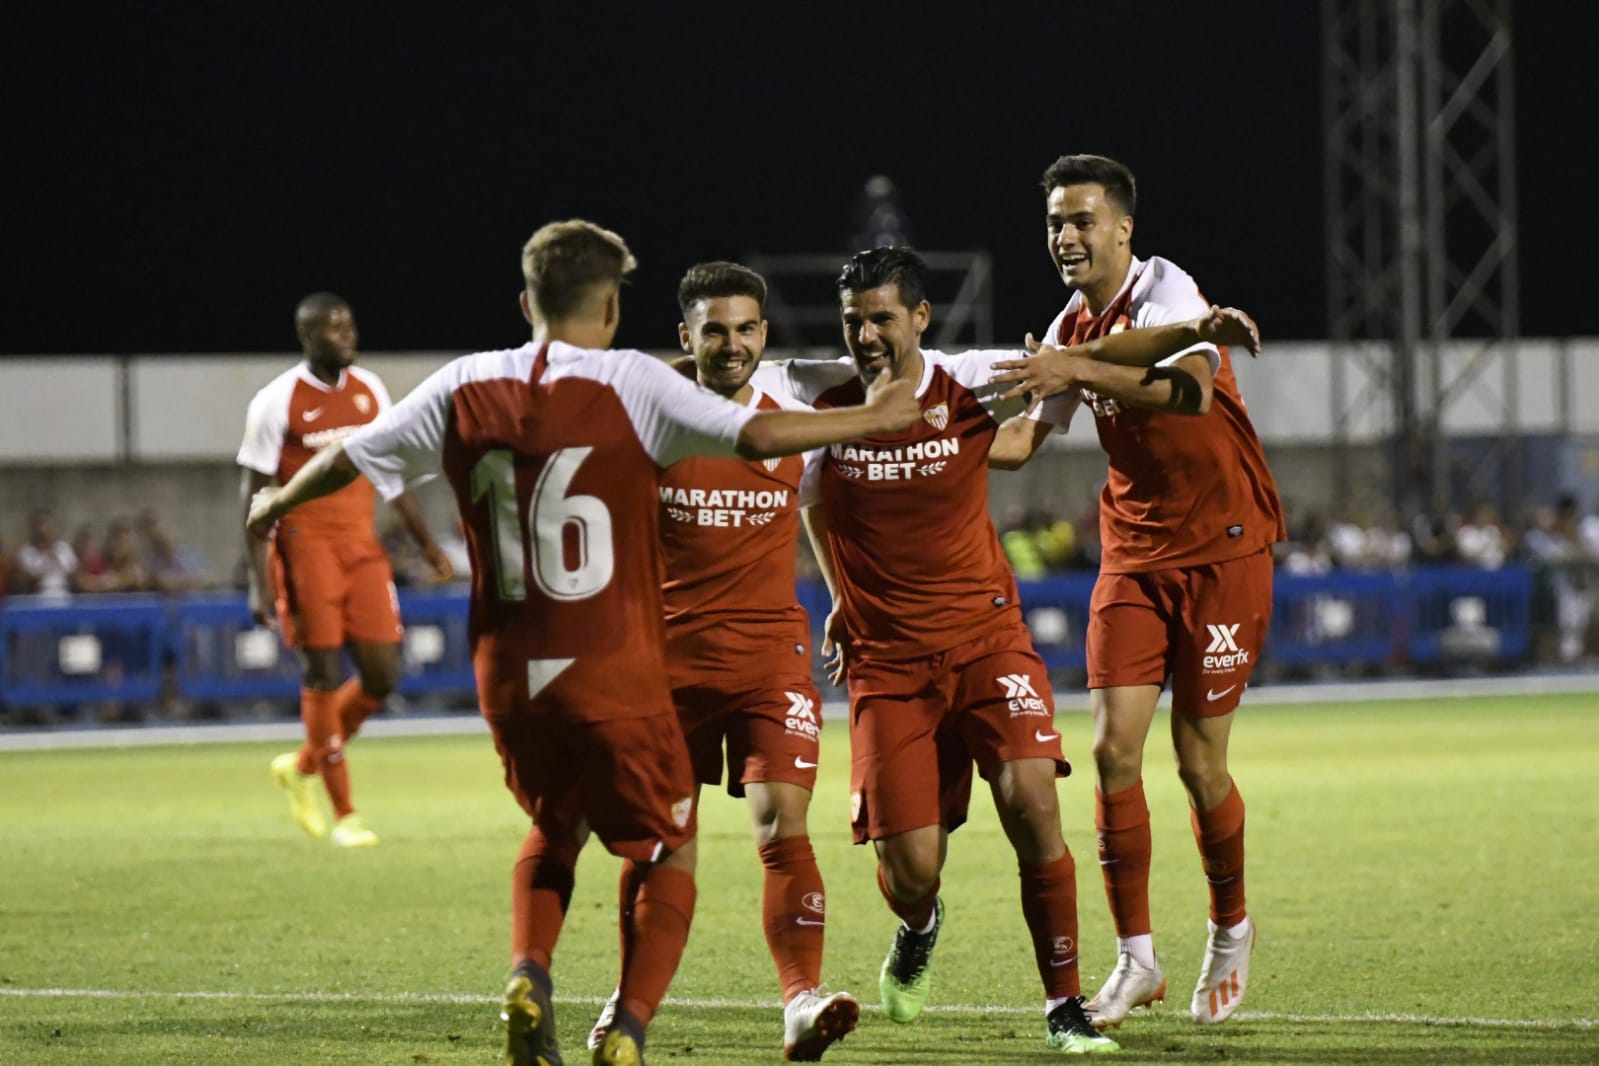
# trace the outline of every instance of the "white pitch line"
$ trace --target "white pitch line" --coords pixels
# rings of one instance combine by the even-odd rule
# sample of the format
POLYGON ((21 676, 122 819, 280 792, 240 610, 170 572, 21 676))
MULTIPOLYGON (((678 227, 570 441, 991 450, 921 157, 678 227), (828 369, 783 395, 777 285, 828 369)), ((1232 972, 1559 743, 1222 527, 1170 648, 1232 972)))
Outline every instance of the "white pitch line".
MULTIPOLYGON (((138 991, 107 989, 29 989, 0 987, 0 995, 22 998, 79 998, 125 1000, 203 1000, 302 1003, 359 1003, 488 1005, 500 1002, 498 997, 447 993, 366 993, 298 992, 266 993, 215 991, 138 991)), ((1357 1022, 1435 1026, 1557 1030, 1599 1028, 1599 1019, 1519 1019, 1433 1016, 1396 1013, 1370 1013, 1347 1015, 1244 1011, 1235 1015, 1239 1020, 1334 1024, 1357 1022)), ((693 1009, 781 1009, 777 1000, 737 1000, 721 998, 667 998, 664 1005, 693 1009)), ((1040 1012, 1041 1008, 993 1004, 934 1004, 925 1008, 929 1013, 1026 1015, 1040 1012)), ((556 996, 556 1003, 597 1006, 604 1002, 603 997, 556 996)), ((877 1004, 863 1003, 865 1011, 881 1010, 877 1004)))

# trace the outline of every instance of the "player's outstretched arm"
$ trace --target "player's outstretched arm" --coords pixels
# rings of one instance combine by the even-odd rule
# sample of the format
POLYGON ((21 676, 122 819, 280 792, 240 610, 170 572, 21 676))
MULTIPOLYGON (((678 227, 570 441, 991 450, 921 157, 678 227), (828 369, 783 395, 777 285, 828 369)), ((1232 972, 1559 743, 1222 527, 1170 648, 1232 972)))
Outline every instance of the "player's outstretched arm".
POLYGON ((263 537, 282 517, 302 504, 335 492, 354 481, 360 475, 347 455, 342 443, 322 449, 281 488, 261 488, 253 496, 246 520, 246 530, 258 537, 263 537))
POLYGON ((910 427, 920 416, 920 405, 915 396, 915 382, 892 379, 886 372, 879 375, 867 389, 865 402, 857 406, 818 411, 763 411, 744 424, 737 441, 737 452, 741 457, 756 459, 794 454, 816 448, 866 437, 898 432, 910 427))
POLYGON ((389 502, 400 516, 408 534, 416 545, 437 582, 448 582, 456 575, 453 566, 448 557, 438 546, 411 492, 406 490, 389 502))
POLYGON ((1056 395, 1081 385, 1072 380, 1077 367, 1067 360, 1081 359, 1126 367, 1148 368, 1178 353, 1200 344, 1242 347, 1257 355, 1260 345, 1258 328, 1250 316, 1235 308, 1213 307, 1204 315, 1181 322, 1129 330, 1069 348, 1038 343, 1030 333, 1026 341, 1031 357, 994 363, 993 383, 1012 385, 999 398, 1005 399, 1031 392, 1035 397, 1056 395))
MULTIPOLYGON (((1226 307, 1212 307, 1206 314, 1187 321, 1158 326, 1127 330, 1074 347, 1075 354, 1118 365, 1146 367, 1154 365, 1176 353, 1201 343, 1247 349, 1252 356, 1258 356, 1260 347, 1259 329, 1253 319, 1241 309, 1226 307)), ((1029 350, 1038 351, 1037 346, 1029 342, 1029 350)))

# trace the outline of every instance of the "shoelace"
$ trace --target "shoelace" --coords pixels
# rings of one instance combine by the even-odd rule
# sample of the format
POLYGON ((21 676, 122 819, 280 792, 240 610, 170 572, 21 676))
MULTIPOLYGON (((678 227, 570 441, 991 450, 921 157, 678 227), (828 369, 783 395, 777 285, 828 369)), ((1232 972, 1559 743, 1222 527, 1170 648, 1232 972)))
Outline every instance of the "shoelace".
POLYGON ((1069 999, 1049 1014, 1047 1021, 1050 1030, 1056 1032, 1076 1033, 1081 1035, 1094 1036, 1099 1035, 1092 1026, 1084 1010, 1084 997, 1078 996, 1069 999))
POLYGON ((893 965, 890 970, 895 979, 904 984, 912 983, 926 968, 938 933, 937 925, 931 932, 925 934, 913 932, 902 924, 896 935, 893 965))

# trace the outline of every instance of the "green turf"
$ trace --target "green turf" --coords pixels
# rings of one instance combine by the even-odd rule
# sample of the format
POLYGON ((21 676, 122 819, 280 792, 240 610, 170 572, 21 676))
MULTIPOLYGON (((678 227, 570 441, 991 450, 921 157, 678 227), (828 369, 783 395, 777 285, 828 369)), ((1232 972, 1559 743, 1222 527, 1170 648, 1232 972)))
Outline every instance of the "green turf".
MULTIPOLYGON (((299 834, 266 773, 275 746, 238 745, 0 754, 0 1063, 492 1063, 499 1054, 495 1001, 506 967, 508 872, 524 827, 486 737, 358 741, 350 759, 359 802, 384 841, 379 849, 342 853, 299 834), (116 997, 14 995, 38 989, 104 990, 116 997)), ((1599 1062, 1599 919, 1599 700, 1564 697, 1245 709, 1234 735, 1234 768, 1248 804, 1250 901, 1262 931, 1246 1013, 1217 1029, 1198 1030, 1185 1014, 1204 939, 1205 893, 1160 717, 1146 777, 1155 830, 1154 917, 1172 999, 1123 1028, 1124 1062, 1599 1062)), ((933 1007, 915 1026, 895 1027, 869 1008, 859 1031, 828 1054, 829 1063, 1028 1062, 1045 1060, 1036 978, 1016 898, 1014 867, 985 795, 976 799, 971 823, 954 836, 944 882, 949 916, 937 953, 933 1007)), ((777 986, 759 929, 760 874, 741 804, 715 793, 703 807, 700 909, 683 966, 651 1035, 650 1061, 715 1064, 781 1061, 777 986)), ((892 923, 875 892, 870 851, 847 845, 846 731, 830 723, 811 831, 830 893, 827 980, 871 1003, 892 923)), ((580 1045, 598 1000, 614 985, 614 860, 590 848, 555 968, 568 1062, 587 1062, 580 1045)), ((1061 785, 1069 840, 1080 859, 1084 983, 1091 994, 1114 961, 1114 943, 1093 856, 1087 716, 1063 714, 1059 725, 1084 772, 1061 785)))

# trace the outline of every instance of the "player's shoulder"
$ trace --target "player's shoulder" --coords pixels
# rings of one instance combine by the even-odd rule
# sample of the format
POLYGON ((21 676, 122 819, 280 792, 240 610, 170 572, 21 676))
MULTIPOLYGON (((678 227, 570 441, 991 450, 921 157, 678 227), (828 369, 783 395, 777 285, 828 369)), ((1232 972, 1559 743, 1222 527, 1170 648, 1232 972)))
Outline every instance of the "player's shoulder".
POLYGON ((257 390, 250 402, 250 409, 257 411, 278 405, 282 405, 286 413, 288 404, 296 388, 302 381, 306 372, 304 362, 286 368, 257 390))
POLYGON ((809 404, 830 391, 856 379, 856 369, 852 359, 846 356, 832 359, 796 358, 763 362, 752 379, 764 392, 792 399, 800 403, 809 404))
POLYGON ((351 366, 346 369, 353 380, 371 390, 376 391, 384 390, 385 386, 380 376, 374 371, 368 368, 359 366, 351 366))
POLYGON ((1147 302, 1167 303, 1176 301, 1201 298, 1197 283, 1189 273, 1171 260, 1158 256, 1152 256, 1143 263, 1132 291, 1132 301, 1135 305, 1147 302))

